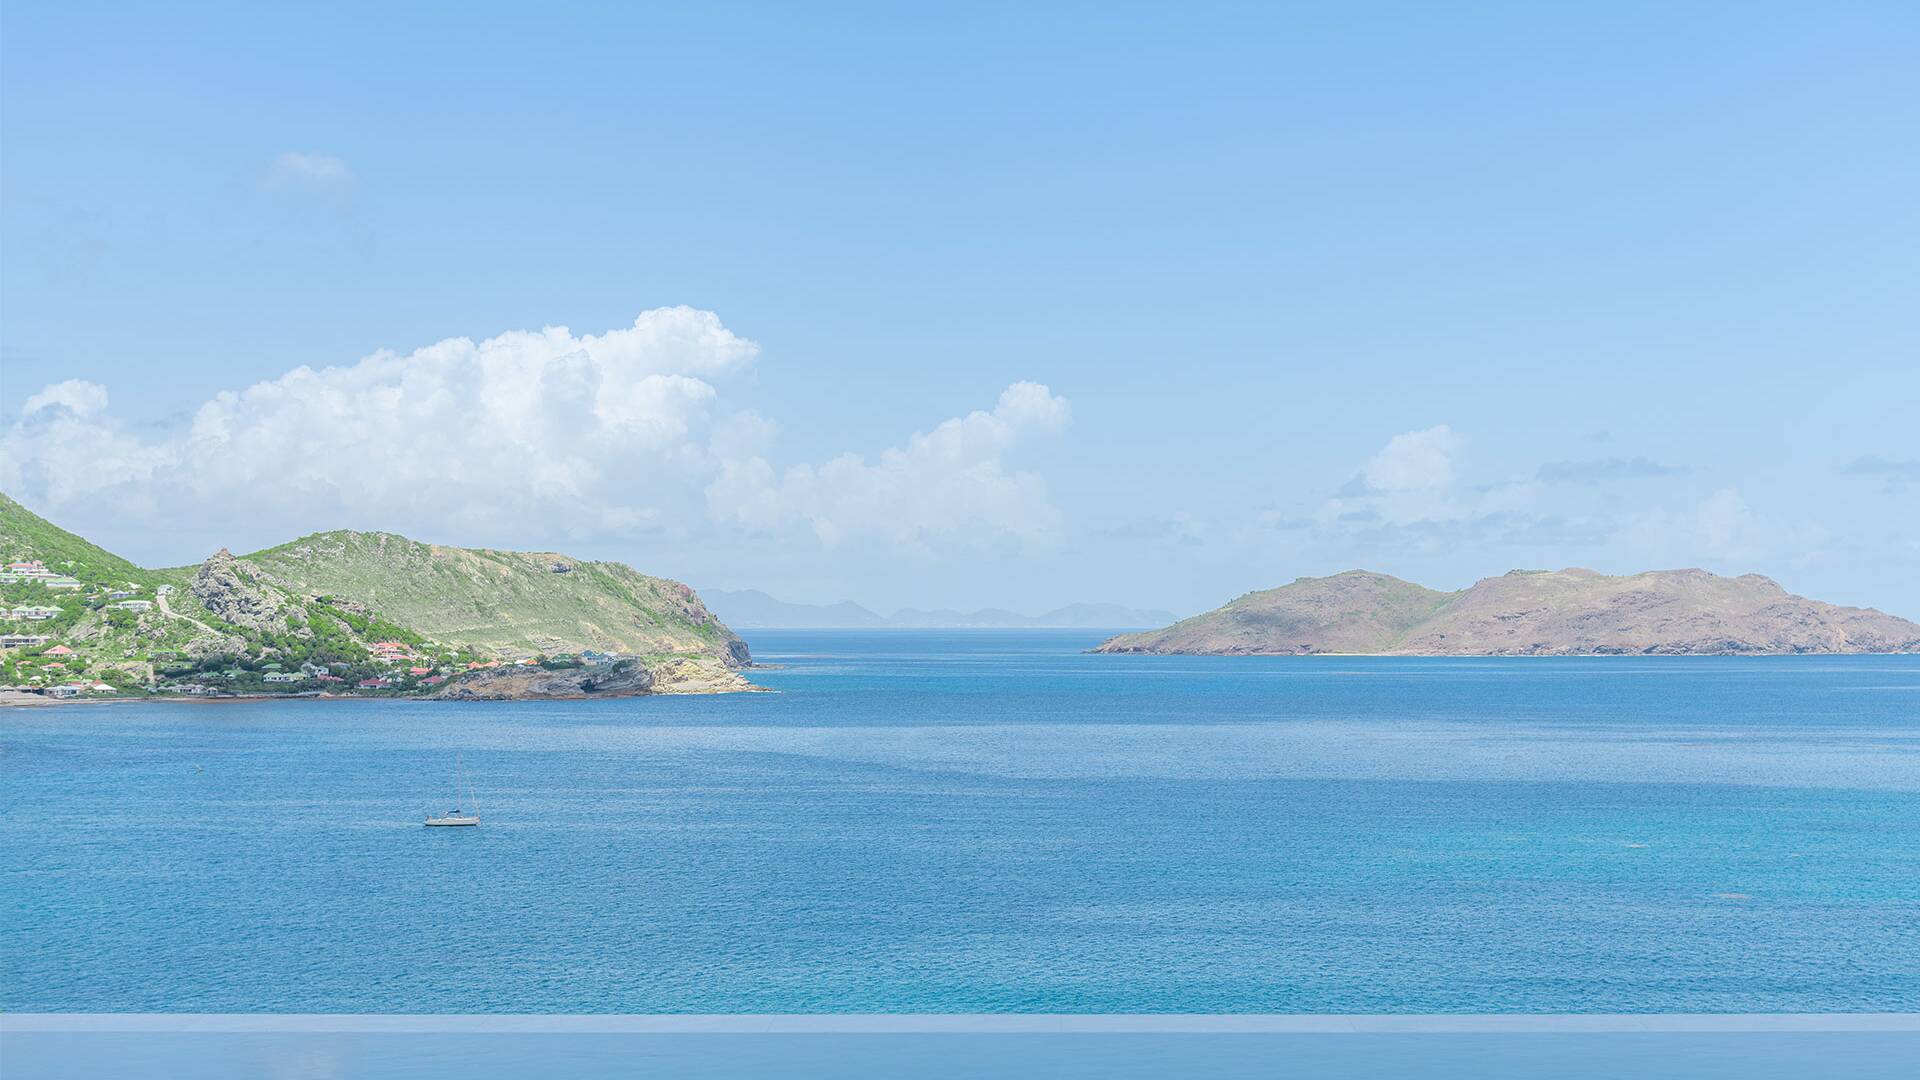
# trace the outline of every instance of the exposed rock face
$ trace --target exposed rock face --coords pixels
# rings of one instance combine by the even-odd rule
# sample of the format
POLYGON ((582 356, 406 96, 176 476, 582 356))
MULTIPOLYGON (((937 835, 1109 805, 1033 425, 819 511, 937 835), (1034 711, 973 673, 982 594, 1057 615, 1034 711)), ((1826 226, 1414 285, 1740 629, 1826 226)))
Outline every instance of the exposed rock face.
POLYGON ((253 564, 235 557, 224 547, 200 566, 188 591, 210 613, 222 621, 254 630, 287 630, 287 615, 292 608, 285 585, 253 564))
POLYGON ((630 696, 652 692, 655 681, 653 674, 636 659, 627 658, 604 664, 551 671, 534 665, 515 665, 469 672, 447 683, 430 696, 440 699, 477 701, 630 696))
POLYGON ((1693 569, 1611 577, 1580 568, 1551 572, 1516 571, 1455 593, 1435 592, 1385 575, 1356 571, 1250 594, 1222 608, 1158 631, 1115 637, 1096 651, 1221 654, 1384 653, 1411 655, 1775 654, 1920 652, 1920 625, 1870 609, 1840 607, 1796 596, 1759 574, 1728 578, 1693 569))

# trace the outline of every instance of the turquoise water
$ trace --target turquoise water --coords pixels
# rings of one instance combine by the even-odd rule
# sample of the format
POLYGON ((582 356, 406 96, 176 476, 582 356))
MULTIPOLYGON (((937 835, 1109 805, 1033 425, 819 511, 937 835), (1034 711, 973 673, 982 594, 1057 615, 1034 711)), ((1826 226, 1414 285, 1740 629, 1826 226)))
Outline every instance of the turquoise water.
POLYGON ((1920 658, 1401 659, 1108 657, 1079 653, 1099 635, 1071 632, 791 632, 752 635, 771 694, 502 705, 357 702, 114 705, 0 711, 0 1008, 16 1011, 580 1012, 1685 1012, 1920 1011, 1920 658), (486 822, 479 830, 423 830, 422 814, 446 808, 456 754, 475 780, 486 822))

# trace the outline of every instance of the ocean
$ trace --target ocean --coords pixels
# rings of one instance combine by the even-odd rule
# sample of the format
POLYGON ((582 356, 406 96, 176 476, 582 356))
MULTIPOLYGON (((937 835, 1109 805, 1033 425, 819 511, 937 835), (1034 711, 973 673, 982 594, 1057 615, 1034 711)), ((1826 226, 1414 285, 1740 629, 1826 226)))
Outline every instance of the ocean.
POLYGON ((1448 1013, 1920 1011, 1920 657, 1644 658, 1193 658, 1085 655, 1097 631, 761 631, 747 635, 771 693, 550 703, 461 704, 378 701, 119 704, 0 710, 0 1009, 10 1012, 797 1013, 817 1012, 1448 1013), (485 824, 476 829, 423 829, 422 816, 451 808, 456 761, 472 780, 485 824))

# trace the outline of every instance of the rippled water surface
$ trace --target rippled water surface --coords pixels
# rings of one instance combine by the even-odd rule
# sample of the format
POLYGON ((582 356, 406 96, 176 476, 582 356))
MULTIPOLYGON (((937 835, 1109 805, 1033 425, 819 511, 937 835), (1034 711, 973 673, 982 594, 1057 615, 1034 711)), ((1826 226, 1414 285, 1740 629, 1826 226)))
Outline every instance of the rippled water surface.
POLYGON ((751 636, 772 694, 504 705, 355 702, 119 705, 0 710, 0 1009, 29 1011, 690 1012, 928 1011, 1201 1012, 1920 1011, 1920 658, 1393 659, 1083 656, 1094 633, 790 632, 751 636), (474 830, 424 830, 422 814, 447 808, 456 755, 474 779, 486 823, 474 830))

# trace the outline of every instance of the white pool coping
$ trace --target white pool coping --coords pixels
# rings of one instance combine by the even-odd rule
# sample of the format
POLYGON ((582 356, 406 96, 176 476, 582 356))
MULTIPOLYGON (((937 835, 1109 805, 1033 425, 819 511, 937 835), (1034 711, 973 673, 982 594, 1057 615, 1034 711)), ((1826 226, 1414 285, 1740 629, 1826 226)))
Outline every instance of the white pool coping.
POLYGON ((1920 1032, 1920 1013, 1736 1014, 741 1014, 334 1014, 0 1013, 0 1033, 104 1032, 213 1034, 244 1033, 677 1034, 1376 1034, 1920 1032))

